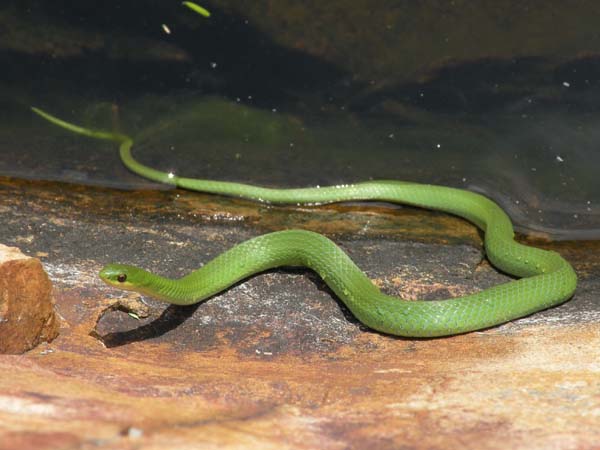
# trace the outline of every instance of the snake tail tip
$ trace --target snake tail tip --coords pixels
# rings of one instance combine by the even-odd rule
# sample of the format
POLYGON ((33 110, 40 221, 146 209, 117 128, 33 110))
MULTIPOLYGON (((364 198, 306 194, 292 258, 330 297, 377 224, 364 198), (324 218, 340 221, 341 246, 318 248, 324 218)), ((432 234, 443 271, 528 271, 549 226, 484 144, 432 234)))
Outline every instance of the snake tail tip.
POLYGON ((42 117, 50 121, 52 121, 53 118, 55 118, 45 111, 39 108, 34 106, 30 106, 30 108, 33 112, 42 117))

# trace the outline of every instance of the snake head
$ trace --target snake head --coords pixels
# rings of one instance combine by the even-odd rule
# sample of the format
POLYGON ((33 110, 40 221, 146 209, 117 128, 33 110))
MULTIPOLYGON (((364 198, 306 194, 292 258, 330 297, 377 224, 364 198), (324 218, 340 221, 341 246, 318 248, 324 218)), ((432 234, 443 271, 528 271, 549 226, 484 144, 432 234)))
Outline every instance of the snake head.
POLYGON ((135 278, 138 271, 140 270, 135 267, 121 264, 108 264, 100 271, 99 275, 102 280, 109 285, 123 289, 132 290, 135 285, 135 278))

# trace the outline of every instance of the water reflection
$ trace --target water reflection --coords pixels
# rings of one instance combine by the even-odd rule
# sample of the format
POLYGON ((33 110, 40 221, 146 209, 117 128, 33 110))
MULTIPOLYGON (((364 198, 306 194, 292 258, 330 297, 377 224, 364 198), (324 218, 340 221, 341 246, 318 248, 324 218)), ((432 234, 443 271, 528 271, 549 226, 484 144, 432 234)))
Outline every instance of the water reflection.
MULTIPOLYGON (((123 1, 121 13, 114 21, 90 15, 87 1, 49 11, 35 1, 29 11, 23 2, 9 2, 0 8, 0 24, 21 23, 22 36, 9 34, 0 49, 0 174, 129 188, 163 188, 129 173, 122 165, 113 144, 71 135, 46 123, 29 112, 31 104, 86 127, 125 132, 136 138, 135 155, 147 165, 183 176, 232 180, 279 187, 326 185, 381 178, 450 185, 480 191, 500 202, 523 231, 542 231, 556 238, 600 238, 600 185, 597 180, 600 104, 600 58, 591 57, 484 57, 444 65, 412 77, 389 71, 389 76, 370 79, 358 61, 376 61, 379 72, 398 63, 354 48, 349 66, 325 52, 322 57, 287 44, 288 36, 269 31, 239 13, 211 8, 212 17, 199 23, 175 7, 155 5, 142 14, 132 3, 123 1), (35 40, 35 29, 55 33, 50 48, 35 40), (23 45, 22 35, 29 36, 29 47, 23 45)), ((405 67, 414 67, 419 61, 407 61, 405 67)))

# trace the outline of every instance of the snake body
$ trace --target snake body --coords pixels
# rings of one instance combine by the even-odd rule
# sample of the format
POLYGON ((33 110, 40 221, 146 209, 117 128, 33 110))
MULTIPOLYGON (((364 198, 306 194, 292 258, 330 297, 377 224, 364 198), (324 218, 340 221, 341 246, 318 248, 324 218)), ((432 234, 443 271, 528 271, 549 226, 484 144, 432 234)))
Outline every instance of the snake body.
POLYGON ((543 250, 515 242, 511 220, 496 203, 478 193, 447 187, 389 180, 371 181, 346 185, 315 188, 275 189, 230 182, 186 178, 147 167, 133 158, 131 151, 133 140, 125 135, 83 128, 61 120, 33 107, 35 112, 56 125, 77 133, 118 143, 121 160, 132 172, 149 179, 187 189, 277 204, 290 203, 319 204, 357 200, 374 200, 405 204, 447 212, 465 218, 485 232, 484 246, 488 259, 498 269, 520 278, 470 295, 440 301, 407 301, 383 294, 340 248, 325 236, 305 230, 288 230, 265 234, 241 243, 220 255, 197 270, 179 279, 168 279, 136 267, 120 264, 109 264, 100 271, 100 278, 110 285, 123 289, 136 291, 178 305, 192 304, 217 294, 237 282, 259 272, 281 266, 305 266, 315 271, 362 323, 373 329, 394 335, 410 337, 433 337, 457 334, 494 326, 559 304, 569 299, 575 291, 577 278, 572 266, 556 252, 543 250))

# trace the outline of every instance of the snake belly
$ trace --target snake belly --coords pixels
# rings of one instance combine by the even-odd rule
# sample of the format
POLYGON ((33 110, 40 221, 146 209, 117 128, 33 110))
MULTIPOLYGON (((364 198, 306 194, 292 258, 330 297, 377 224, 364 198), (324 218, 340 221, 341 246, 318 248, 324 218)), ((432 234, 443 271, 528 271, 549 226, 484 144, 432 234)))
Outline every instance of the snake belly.
POLYGON ((319 204, 358 200, 375 200, 409 205, 442 211, 462 217, 474 224, 485 233, 484 244, 487 257, 497 269, 519 278, 470 295, 445 300, 427 301, 407 301, 382 293, 340 248, 325 236, 305 230, 287 230, 262 235, 239 244, 208 262, 201 268, 179 279, 169 279, 137 267, 120 264, 109 264, 100 271, 100 278, 111 286, 139 292, 173 304, 184 305, 193 304, 215 295, 237 282, 259 272, 282 266, 303 266, 314 270, 344 303, 357 319, 367 326, 380 332, 407 337, 434 337, 458 334, 490 327, 557 305, 569 299, 575 291, 577 278, 572 266, 557 253, 521 244, 515 241, 511 220, 498 205, 486 197, 470 191, 448 187, 390 180, 371 181, 345 185, 314 188, 276 189, 231 182, 185 178, 144 166, 133 157, 131 151, 133 140, 126 135, 87 129, 64 121, 34 107, 35 112, 51 122, 76 133, 117 142, 122 162, 133 172, 145 178, 191 190, 238 197, 275 204, 319 204))

